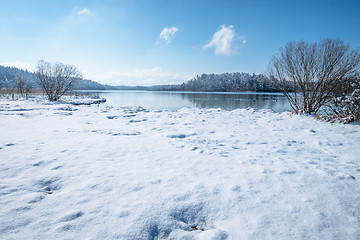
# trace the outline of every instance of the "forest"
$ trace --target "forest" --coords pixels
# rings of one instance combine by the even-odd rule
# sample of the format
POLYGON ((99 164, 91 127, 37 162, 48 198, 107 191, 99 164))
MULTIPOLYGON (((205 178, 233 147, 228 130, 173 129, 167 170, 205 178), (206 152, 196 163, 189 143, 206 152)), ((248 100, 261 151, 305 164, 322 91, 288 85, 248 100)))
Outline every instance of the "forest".
POLYGON ((255 74, 243 73, 235 72, 237 73, 207 74, 198 75, 185 83, 178 85, 167 85, 155 86, 151 87, 151 90, 183 91, 213 92, 243 92, 247 91, 256 92, 277 92, 279 91, 274 83, 270 81, 267 77, 261 74, 257 75, 255 74))

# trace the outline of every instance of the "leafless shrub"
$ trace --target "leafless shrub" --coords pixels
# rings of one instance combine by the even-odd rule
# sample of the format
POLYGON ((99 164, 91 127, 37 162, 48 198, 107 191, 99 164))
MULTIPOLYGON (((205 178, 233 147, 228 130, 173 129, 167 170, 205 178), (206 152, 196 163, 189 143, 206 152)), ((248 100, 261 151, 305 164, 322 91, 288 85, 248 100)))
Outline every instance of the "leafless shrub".
POLYGON ((40 60, 37 65, 37 69, 35 75, 36 75, 36 79, 38 83, 45 93, 50 101, 56 101, 63 95, 68 91, 72 90, 75 86, 81 82, 83 78, 81 73, 77 69, 74 65, 66 65, 62 63, 57 63, 53 64, 40 60))
POLYGON ((328 106, 330 112, 329 116, 342 122, 347 123, 353 122, 360 121, 360 88, 356 88, 352 93, 348 94, 343 94, 339 96, 337 96, 333 98, 328 106))
POLYGON ((359 50, 353 50, 341 40, 326 39, 318 43, 309 43, 302 41, 297 43, 293 42, 287 43, 277 56, 273 56, 268 69, 269 77, 286 96, 291 106, 296 113, 302 112, 307 113, 318 113, 320 109, 334 98, 344 93, 349 90, 349 83, 354 79, 358 79, 360 66, 360 55, 359 50))
POLYGON ((2 97, 4 93, 3 84, 4 78, 1 74, 0 77, 0 97, 2 97))
POLYGON ((31 91, 31 87, 27 81, 24 78, 20 73, 16 78, 14 82, 14 86, 18 95, 22 96, 20 97, 25 97, 27 98, 31 91))

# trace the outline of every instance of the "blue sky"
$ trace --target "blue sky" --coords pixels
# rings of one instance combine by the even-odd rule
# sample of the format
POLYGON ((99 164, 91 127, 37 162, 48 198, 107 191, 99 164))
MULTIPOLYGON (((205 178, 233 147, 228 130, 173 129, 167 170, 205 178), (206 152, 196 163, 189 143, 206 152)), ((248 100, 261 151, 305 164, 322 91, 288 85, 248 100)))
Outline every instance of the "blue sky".
POLYGON ((271 56, 289 41, 305 40, 311 42, 318 41, 324 38, 339 38, 350 44, 354 48, 360 47, 360 0, 350 1, 346 0, 302 1, 235 1, 155 0, 129 0, 125 1, 97 0, 81 0, 77 1, 57 0, 50 1, 46 0, 0 0, 0 64, 20 67, 32 70, 40 59, 52 62, 58 61, 77 66, 80 71, 84 73, 85 77, 98 82, 116 85, 145 85, 179 83, 186 81, 197 74, 206 73, 240 72, 261 73, 265 71, 271 56))

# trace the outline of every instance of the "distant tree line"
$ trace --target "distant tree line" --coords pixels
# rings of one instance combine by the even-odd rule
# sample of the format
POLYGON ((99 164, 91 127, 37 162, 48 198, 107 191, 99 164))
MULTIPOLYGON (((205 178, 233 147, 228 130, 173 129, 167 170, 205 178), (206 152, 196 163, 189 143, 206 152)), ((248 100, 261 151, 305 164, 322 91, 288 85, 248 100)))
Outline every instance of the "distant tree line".
MULTIPOLYGON (((149 87, 141 86, 115 86, 105 85, 89 80, 83 80, 81 84, 75 86, 75 90, 144 90, 167 91, 189 91, 212 92, 239 92, 243 91, 264 92, 275 92, 279 91, 275 84, 265 76, 260 74, 259 75, 246 73, 229 73, 215 74, 204 74, 198 75, 192 79, 182 84, 176 85, 158 85, 149 87)), ((28 86, 32 88, 40 88, 35 73, 13 67, 5 67, 0 65, 0 87, 7 88, 16 88, 16 81, 21 75, 21 79, 25 80, 28 86)))
POLYGON ((34 88, 38 87, 36 83, 34 73, 26 70, 19 69, 15 67, 9 67, 1 66, 0 64, 0 86, 4 88, 12 88, 15 86, 16 82, 18 79, 20 77, 26 81, 26 83, 34 88))
POLYGON ((235 72, 237 73, 207 74, 198 75, 194 78, 185 83, 178 85, 161 85, 152 87, 151 90, 186 91, 213 92, 241 92, 245 91, 260 92, 280 92, 275 83, 265 76, 261 74, 258 75, 254 74, 244 73, 235 72))

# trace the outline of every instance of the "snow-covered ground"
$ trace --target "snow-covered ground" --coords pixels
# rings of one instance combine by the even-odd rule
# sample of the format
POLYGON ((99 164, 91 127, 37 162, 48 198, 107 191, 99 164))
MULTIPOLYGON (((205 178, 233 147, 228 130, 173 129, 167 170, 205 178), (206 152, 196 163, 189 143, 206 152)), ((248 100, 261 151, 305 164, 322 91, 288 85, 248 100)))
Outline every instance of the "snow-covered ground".
POLYGON ((310 117, 282 113, 278 114, 263 110, 243 109, 228 111, 216 109, 183 109, 176 111, 147 111, 141 108, 119 108, 57 104, 34 101, 9 101, 2 99, 0 106, 0 239, 360 239, 360 126, 335 124, 318 121, 310 117))

